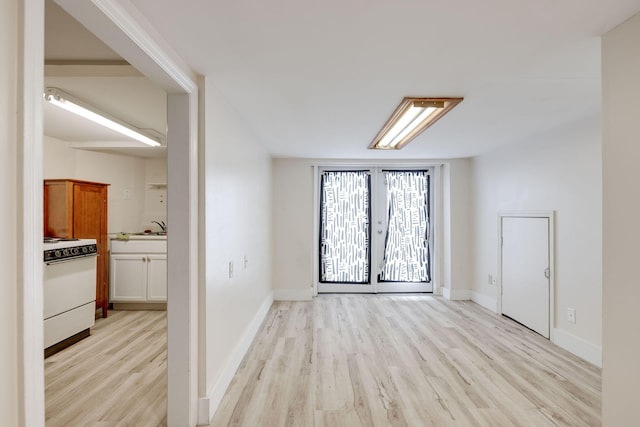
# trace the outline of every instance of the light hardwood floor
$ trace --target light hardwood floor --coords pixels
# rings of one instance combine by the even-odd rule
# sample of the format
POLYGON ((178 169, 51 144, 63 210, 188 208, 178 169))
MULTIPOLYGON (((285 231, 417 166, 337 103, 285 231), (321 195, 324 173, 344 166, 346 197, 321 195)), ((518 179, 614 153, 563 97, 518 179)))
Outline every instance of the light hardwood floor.
POLYGON ((349 426, 600 426, 601 374, 599 370, 514 322, 496 315, 471 302, 454 302, 432 296, 350 295, 323 295, 310 302, 275 302, 224 397, 210 426, 349 426))
POLYGON ((99 319, 92 329, 91 336, 50 357, 45 360, 45 387, 46 427, 109 426, 166 426, 166 311, 110 311, 108 319, 99 319))

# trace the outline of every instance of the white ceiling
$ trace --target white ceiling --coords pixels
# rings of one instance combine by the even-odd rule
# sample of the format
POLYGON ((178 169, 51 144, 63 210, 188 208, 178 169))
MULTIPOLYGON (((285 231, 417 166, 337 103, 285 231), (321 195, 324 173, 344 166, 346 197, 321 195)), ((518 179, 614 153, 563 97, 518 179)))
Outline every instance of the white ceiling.
POLYGON ((97 61, 102 62, 122 62, 122 58, 70 16, 52 0, 45 0, 45 58, 47 62, 56 61, 82 61, 94 63, 97 61))
MULTIPOLYGON (((94 107, 138 128, 159 136, 166 136, 166 93, 130 66, 115 52, 88 31, 51 0, 45 0, 45 86, 58 88, 94 107)), ((124 154, 140 157, 166 157, 166 147, 151 147, 54 106, 43 100, 45 135, 72 143, 73 148, 124 154)))
POLYGON ((248 126, 274 156, 329 158, 438 158, 471 156, 534 136, 569 122, 591 117, 600 120, 600 35, 640 10, 640 0, 547 0, 532 2, 506 0, 460 1, 406 0, 393 2, 386 0, 235 0, 185 0, 178 2, 158 2, 154 0, 130 0, 195 71, 208 77, 207 82, 216 86, 236 109, 248 126), (449 114, 400 152, 374 151, 365 148, 404 96, 462 96, 466 99, 449 114))
MULTIPOLYGON (((58 88, 88 103, 94 107, 138 128, 147 131, 153 135, 162 137, 166 136, 166 93, 142 76, 133 77, 77 76, 55 77, 45 76, 45 86, 58 88)), ((124 154, 140 157, 166 157, 166 147, 151 147, 132 138, 111 130, 53 105, 43 99, 44 127, 44 135, 70 143, 73 148, 124 154)))

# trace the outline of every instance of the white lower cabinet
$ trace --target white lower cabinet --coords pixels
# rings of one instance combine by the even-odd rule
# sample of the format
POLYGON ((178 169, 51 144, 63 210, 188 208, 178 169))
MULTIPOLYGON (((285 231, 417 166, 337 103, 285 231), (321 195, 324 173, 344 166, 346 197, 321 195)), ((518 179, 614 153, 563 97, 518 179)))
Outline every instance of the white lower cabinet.
POLYGON ((167 298, 167 258, 166 254, 149 254, 147 261, 147 300, 150 301, 166 302, 167 298))
POLYGON ((128 245, 129 241, 112 241, 110 264, 110 302, 123 303, 167 302, 167 268, 166 241, 152 241, 141 244, 131 240, 132 245, 128 245), (130 252, 137 250, 147 250, 150 252, 130 252))

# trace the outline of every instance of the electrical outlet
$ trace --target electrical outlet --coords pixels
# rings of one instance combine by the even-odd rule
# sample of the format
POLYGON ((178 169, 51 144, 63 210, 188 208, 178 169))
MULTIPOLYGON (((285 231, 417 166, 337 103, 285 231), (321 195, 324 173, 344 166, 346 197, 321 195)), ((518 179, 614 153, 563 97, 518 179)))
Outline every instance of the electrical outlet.
POLYGON ((228 274, 229 278, 233 278, 234 269, 233 262, 234 261, 229 261, 228 266, 228 274))
POLYGON ((130 190, 128 189, 124 189, 122 192, 122 198, 125 200, 129 200, 130 198, 130 190))
POLYGON ((576 312, 574 308, 567 308, 567 318, 568 322, 572 323, 576 323, 576 312))
POLYGON ((489 285, 493 285, 493 276, 494 275, 490 274, 488 276, 488 283, 489 285))
POLYGON ((244 259, 244 268, 246 271, 249 262, 248 258, 245 254, 244 259))

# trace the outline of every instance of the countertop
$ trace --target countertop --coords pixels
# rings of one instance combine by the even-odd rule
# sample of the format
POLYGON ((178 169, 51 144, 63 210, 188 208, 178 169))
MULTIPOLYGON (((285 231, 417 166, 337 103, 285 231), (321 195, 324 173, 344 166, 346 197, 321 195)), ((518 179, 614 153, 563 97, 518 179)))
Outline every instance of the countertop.
POLYGON ((113 237, 111 237, 111 240, 118 240, 122 241, 133 240, 165 240, 167 239, 167 235, 148 234, 124 234, 125 238, 113 237))

